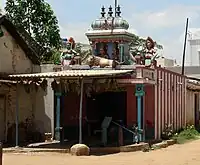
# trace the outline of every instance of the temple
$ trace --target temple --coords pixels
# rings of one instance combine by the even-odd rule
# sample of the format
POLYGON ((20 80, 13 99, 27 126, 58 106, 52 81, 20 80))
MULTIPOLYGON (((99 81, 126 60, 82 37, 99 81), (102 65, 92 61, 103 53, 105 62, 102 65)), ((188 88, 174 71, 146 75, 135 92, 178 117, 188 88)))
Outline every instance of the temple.
POLYGON ((128 31, 129 26, 128 22, 122 18, 120 6, 116 7, 116 15, 113 15, 112 7, 110 6, 107 13, 103 6, 101 10, 101 16, 92 23, 92 28, 85 33, 92 48, 92 53, 83 57, 78 51, 75 41, 72 37, 64 41, 65 48, 61 50, 61 64, 60 69, 55 72, 31 74, 10 75, 10 78, 20 80, 33 78, 34 80, 53 78, 52 88, 54 91, 55 103, 54 117, 55 123, 55 131, 52 135, 54 139, 72 144, 79 142, 84 143, 90 146, 99 145, 107 146, 108 145, 121 145, 137 143, 141 141, 152 140, 158 140, 162 138, 162 132, 166 129, 166 125, 171 124, 173 130, 179 130, 186 125, 187 117, 186 103, 187 83, 187 77, 182 75, 157 66, 156 59, 159 56, 156 54, 155 43, 152 38, 147 37, 142 53, 136 54, 131 54, 129 46, 133 39, 134 34, 128 31))

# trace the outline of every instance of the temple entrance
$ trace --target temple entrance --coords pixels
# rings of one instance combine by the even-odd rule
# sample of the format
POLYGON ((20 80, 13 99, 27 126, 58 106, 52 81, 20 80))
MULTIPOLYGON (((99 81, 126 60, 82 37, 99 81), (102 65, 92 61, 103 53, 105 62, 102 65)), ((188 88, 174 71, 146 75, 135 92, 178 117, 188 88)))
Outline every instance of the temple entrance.
MULTIPOLYGON (((121 125, 125 125, 126 121, 126 107, 127 105, 126 92, 122 91, 124 92, 111 92, 97 93, 92 96, 87 98, 86 108, 86 112, 88 129, 87 133, 88 137, 92 137, 86 139, 90 139, 90 143, 93 139, 96 143, 98 140, 100 144, 101 143, 102 137, 102 122, 104 121, 105 117, 111 117, 113 121, 120 124, 121 125)), ((114 124, 112 123, 114 122, 109 122, 111 123, 108 123, 107 135, 108 145, 113 145, 118 143, 118 129, 119 127, 114 124)))
POLYGON ((87 116, 89 118, 93 116, 90 116, 92 110, 94 112, 98 119, 104 120, 102 119, 106 116, 112 117, 115 121, 121 120, 125 122, 123 123, 126 123, 126 92, 103 92, 105 93, 96 94, 92 96, 94 97, 88 98, 87 116), (93 107, 90 106, 92 105, 93 107))

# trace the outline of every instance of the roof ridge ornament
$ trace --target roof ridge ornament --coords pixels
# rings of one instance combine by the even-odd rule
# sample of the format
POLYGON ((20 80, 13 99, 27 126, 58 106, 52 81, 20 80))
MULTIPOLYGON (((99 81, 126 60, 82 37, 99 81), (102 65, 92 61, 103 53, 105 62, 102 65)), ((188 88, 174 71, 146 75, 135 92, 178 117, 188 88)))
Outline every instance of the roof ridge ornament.
POLYGON ((116 11, 116 15, 117 17, 121 17, 121 9, 120 5, 118 5, 116 11))
POLYGON ((110 5, 108 13, 109 17, 112 17, 113 11, 112 10, 112 6, 110 5))
POLYGON ((103 6, 102 5, 101 12, 102 18, 104 18, 106 13, 105 11, 105 7, 103 6))

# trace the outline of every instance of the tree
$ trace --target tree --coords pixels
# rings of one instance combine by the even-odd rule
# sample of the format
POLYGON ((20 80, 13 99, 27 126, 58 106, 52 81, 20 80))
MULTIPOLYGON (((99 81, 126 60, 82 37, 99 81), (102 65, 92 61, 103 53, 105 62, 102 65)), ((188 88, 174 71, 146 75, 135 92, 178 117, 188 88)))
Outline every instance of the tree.
MULTIPOLYGON (((60 30, 59 31, 58 21, 50 5, 43 0, 7 0, 5 9, 7 17, 8 17, 17 28, 20 33, 20 29, 25 29, 28 34, 42 47, 47 49, 50 51, 53 49, 59 49, 61 45, 60 30)), ((52 52, 42 56, 41 59, 43 61, 47 61, 51 59, 52 52)))
POLYGON ((55 64, 60 64, 61 60, 60 62, 60 55, 61 55, 60 51, 59 51, 55 49, 52 50, 52 55, 49 60, 50 61, 55 64))

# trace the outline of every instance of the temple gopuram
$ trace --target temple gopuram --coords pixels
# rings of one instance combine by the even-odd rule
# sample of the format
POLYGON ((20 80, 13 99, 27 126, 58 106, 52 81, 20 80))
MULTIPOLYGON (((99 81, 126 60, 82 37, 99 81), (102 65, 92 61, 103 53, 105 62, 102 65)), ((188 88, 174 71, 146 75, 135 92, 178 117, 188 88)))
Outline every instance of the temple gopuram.
POLYGON ((166 129, 166 125, 171 124, 173 130, 178 130, 186 125, 186 103, 187 77, 158 66, 156 60, 158 56, 155 47, 155 43, 151 37, 147 37, 143 54, 135 54, 130 52, 130 44, 133 40, 134 34, 129 31, 129 24, 121 15, 121 9, 118 5, 114 13, 111 5, 108 9, 102 6, 100 17, 93 22, 90 29, 86 33, 92 49, 92 53, 83 58, 77 50, 77 46, 73 37, 65 40, 65 49, 61 49, 61 65, 60 70, 53 72, 30 74, 10 75, 10 78, 19 81, 29 79, 39 80, 53 78, 52 88, 54 91, 55 103, 54 101, 55 109, 54 115, 55 125, 55 132, 52 133, 52 137, 57 140, 71 144, 78 143, 83 143, 89 146, 119 146, 136 143, 149 140, 157 140, 161 139, 163 131, 166 129))
POLYGON ((117 7, 116 13, 116 17, 113 16, 113 13, 112 8, 110 5, 108 12, 108 16, 106 16, 105 8, 103 7, 102 6, 101 16, 100 18, 95 20, 91 25, 92 29, 86 32, 86 35, 92 47, 93 54, 96 56, 113 60, 116 60, 120 62, 124 62, 124 64, 133 64, 134 60, 130 55, 129 50, 129 44, 133 39, 134 34, 130 33, 128 30, 129 26, 128 22, 121 17, 121 13, 120 6, 117 7))

